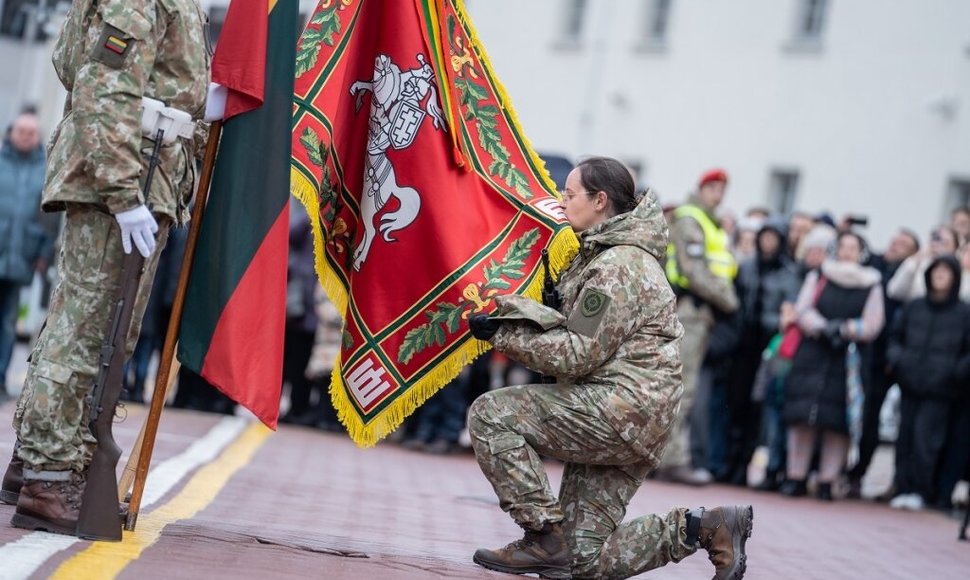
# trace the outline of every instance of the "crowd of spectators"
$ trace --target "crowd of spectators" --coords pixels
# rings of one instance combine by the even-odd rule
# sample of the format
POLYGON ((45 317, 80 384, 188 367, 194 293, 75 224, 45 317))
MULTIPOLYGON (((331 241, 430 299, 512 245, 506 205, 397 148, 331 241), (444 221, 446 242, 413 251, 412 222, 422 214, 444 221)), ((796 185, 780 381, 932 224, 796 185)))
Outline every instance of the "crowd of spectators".
MULTIPOLYGON (((872 250, 865 239, 866 219, 794 212, 784 217, 753 207, 738 217, 721 207, 718 225, 729 234, 738 269, 733 282, 738 310, 714 316, 689 413, 690 462, 720 482, 775 492, 791 497, 812 495, 821 500, 862 497, 863 483, 882 438, 880 421, 889 392, 898 388, 898 433, 895 439, 895 474, 891 487, 874 497, 901 509, 950 509, 953 487, 970 473, 970 208, 962 207, 924 237, 902 226, 881 253, 872 250), (758 469, 751 470, 758 448, 765 450, 758 469)), ((330 374, 342 341, 342 320, 315 280, 310 224, 304 212, 294 211, 291 221, 282 423, 334 431, 342 430, 329 400, 330 374)), ((25 196, 37 196, 42 178, 43 155, 33 112, 28 110, 13 123, 0 150, 0 230, 0 310, 0 402, 4 398, 5 367, 11 353, 18 292, 36 272, 47 273, 58 225, 44 224, 39 213, 21 216, 25 196)), ((415 412, 390 440, 416 451, 442 454, 468 450, 465 414, 473 399, 492 388, 540 381, 538 374, 489 352, 470 365, 415 412)), ((174 231, 162 260, 138 346, 128 369, 126 399, 144 402, 150 361, 158 353, 166 332, 184 240, 174 231)), ((200 378, 183 370, 172 403, 177 407, 226 413, 234 412, 234 404, 200 378)), ((672 220, 674 205, 664 210, 672 220)))

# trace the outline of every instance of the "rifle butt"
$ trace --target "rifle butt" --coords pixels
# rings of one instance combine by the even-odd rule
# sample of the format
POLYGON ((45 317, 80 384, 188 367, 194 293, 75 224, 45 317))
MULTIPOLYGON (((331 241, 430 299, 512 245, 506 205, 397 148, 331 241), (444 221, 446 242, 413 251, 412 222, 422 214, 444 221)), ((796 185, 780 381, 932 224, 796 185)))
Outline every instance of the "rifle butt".
POLYGON ((119 504, 117 495, 118 483, 116 477, 116 468, 121 455, 121 448, 112 440, 110 441, 99 441, 97 450, 87 470, 86 481, 77 526, 77 536, 84 539, 104 541, 122 541, 122 521, 119 511, 119 504))

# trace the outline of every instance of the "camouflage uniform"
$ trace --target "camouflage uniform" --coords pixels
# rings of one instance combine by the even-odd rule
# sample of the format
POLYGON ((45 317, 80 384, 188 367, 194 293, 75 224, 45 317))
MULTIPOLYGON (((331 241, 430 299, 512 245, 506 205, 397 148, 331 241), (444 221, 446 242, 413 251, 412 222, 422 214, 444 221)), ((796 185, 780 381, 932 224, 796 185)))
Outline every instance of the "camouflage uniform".
MULTIPOLYGON (((738 307, 738 299, 733 285, 716 276, 710 271, 705 258, 705 241, 704 232, 697 220, 690 217, 681 217, 673 222, 670 235, 679 270, 690 282, 690 293, 679 297, 677 304, 677 314, 684 328, 684 336, 681 348, 681 358, 683 366, 683 395, 675 426, 663 460, 664 467, 686 466, 690 464, 690 432, 688 419, 693 403, 699 373, 707 348, 710 332, 715 320, 715 314, 712 308, 724 313, 734 312, 738 307)), ((698 199, 693 197, 687 202, 699 207, 703 207, 698 199)))
POLYGON ((60 280, 54 291, 48 316, 31 356, 26 383, 14 416, 26 478, 45 480, 68 480, 71 471, 83 472, 96 443, 87 427, 85 398, 96 375, 100 347, 109 329, 113 298, 117 295, 123 253, 120 232, 113 215, 146 203, 158 219, 157 249, 146 261, 128 337, 128 353, 134 348, 156 267, 171 223, 184 221, 195 178, 195 143, 180 140, 163 148, 148 199, 143 199, 142 184, 152 143, 141 135, 141 97, 147 95, 201 119, 209 82, 209 54, 205 28, 206 16, 195 0, 75 0, 54 50, 53 64, 68 93, 64 116, 52 138, 42 206, 45 211, 67 211, 59 264, 60 280))
POLYGON ((540 530, 546 522, 560 522, 572 557, 574 577, 623 578, 684 558, 697 549, 686 543, 686 509, 675 509, 665 515, 647 515, 621 525, 628 504, 646 476, 660 462, 681 395, 679 346, 683 331, 676 317, 674 296, 659 263, 666 251, 667 229, 655 196, 650 192, 633 211, 612 218, 582 233, 580 253, 562 276, 559 287, 564 299, 561 313, 521 296, 500 297, 495 317, 504 321, 491 341, 499 351, 537 371, 557 377, 557 384, 516 386, 489 392, 476 399, 469 412, 469 429, 480 466, 499 497, 501 506, 524 529, 540 530), (552 491, 539 455, 551 456, 567 462, 558 500, 552 491))

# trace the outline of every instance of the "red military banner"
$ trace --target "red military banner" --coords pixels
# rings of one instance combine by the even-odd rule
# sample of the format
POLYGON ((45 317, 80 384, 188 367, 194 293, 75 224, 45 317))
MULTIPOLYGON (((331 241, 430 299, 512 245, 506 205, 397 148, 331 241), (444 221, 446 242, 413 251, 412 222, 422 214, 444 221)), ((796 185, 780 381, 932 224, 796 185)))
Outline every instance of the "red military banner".
POLYGON ((298 44, 293 126, 292 192, 305 204, 314 222, 317 266, 324 288, 345 319, 342 349, 334 370, 330 393, 341 420, 356 443, 369 446, 395 429, 402 420, 489 346, 467 333, 467 318, 492 311, 498 294, 515 293, 538 297, 542 281, 541 250, 548 247, 554 271, 566 264, 578 243, 561 210, 553 182, 527 142, 460 3, 455 0, 325 0, 320 2, 298 44))

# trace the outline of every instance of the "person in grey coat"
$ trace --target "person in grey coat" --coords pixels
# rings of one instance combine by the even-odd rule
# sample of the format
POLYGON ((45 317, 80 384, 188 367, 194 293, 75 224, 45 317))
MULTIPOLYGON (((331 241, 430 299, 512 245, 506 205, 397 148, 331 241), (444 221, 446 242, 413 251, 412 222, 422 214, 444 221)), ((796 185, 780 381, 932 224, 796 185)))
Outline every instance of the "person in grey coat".
POLYGON ((35 271, 46 270, 46 255, 53 242, 40 221, 40 202, 45 170, 45 156, 40 143, 40 131, 37 116, 25 112, 15 119, 0 151, 0 404, 7 398, 6 377, 15 341, 15 327, 19 306, 20 287, 31 283, 35 271))

